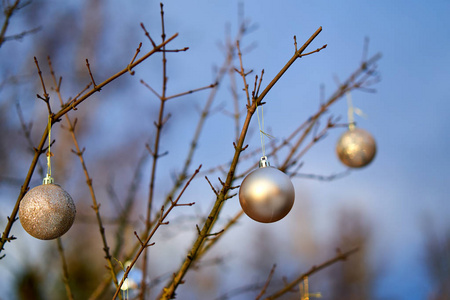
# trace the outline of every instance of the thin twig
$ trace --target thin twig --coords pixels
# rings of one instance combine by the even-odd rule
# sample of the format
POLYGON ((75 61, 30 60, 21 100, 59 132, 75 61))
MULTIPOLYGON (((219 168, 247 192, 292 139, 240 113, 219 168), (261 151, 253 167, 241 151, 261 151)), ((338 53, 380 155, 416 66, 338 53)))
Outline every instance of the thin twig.
POLYGON ((47 106, 48 110, 48 113, 51 117, 52 113, 52 110, 51 110, 49 94, 47 93, 45 83, 43 79, 42 72, 40 69, 38 61, 36 57, 34 57, 34 61, 36 65, 38 72, 39 77, 41 82, 41 85, 43 89, 43 97, 38 94, 37 93, 37 97, 45 102, 47 106))
MULTIPOLYGON (((166 100, 167 80, 167 62, 165 50, 165 45, 161 49, 163 50, 162 55, 162 90, 160 98, 160 105, 158 119, 157 123, 155 123, 156 127, 156 134, 153 147, 153 155, 149 187, 149 193, 146 212, 145 223, 145 237, 151 229, 151 221, 152 209, 155 186, 157 162, 158 162, 160 141, 163 126, 165 122, 163 121, 164 117, 164 112, 166 100)), ((145 278, 147 277, 148 265, 148 252, 144 251, 142 263, 142 277, 140 293, 140 299, 144 300, 146 292, 147 284, 145 278)), ((161 37, 163 43, 166 37, 165 28, 163 4, 160 2, 161 24, 161 37)))
MULTIPOLYGON (((88 59, 86 59, 86 66, 88 70, 89 75, 94 88, 94 90, 97 86, 94 79, 93 75, 91 71, 90 65, 88 59)), ((129 64, 128 67, 127 71, 128 71, 132 68, 131 67, 129 64)), ((99 92, 102 89, 98 89, 99 92)))
MULTIPOLYGON (((89 89, 92 84, 92 82, 91 82, 84 87, 74 98, 70 99, 62 106, 63 108, 73 104, 83 93, 89 89)), ((73 107, 73 110, 77 110, 77 108, 75 107, 73 107)), ((59 82, 58 87, 60 84, 59 82)), ((62 79, 62 78, 63 77, 59 78, 62 79)))
POLYGON ((156 44, 155 43, 146 29, 143 23, 140 23, 141 27, 144 31, 146 36, 147 36, 151 43, 153 47, 156 47, 156 44))
POLYGON ((205 178, 209 184, 215 195, 218 196, 218 192, 217 191, 211 183, 207 176, 205 176, 205 178))
MULTIPOLYGON (((255 97, 258 97, 260 88, 261 86, 264 74, 264 70, 265 69, 261 70, 261 74, 258 84, 255 95, 255 97)), ((256 85, 256 82, 255 83, 256 85)))
POLYGON ((179 97, 186 95, 191 94, 195 92, 213 88, 217 86, 217 83, 216 83, 206 86, 195 89, 184 92, 170 96, 166 97, 165 99, 167 100, 179 97))
POLYGON ((233 116, 235 125, 235 141, 237 141, 239 137, 240 127, 240 120, 241 114, 239 101, 239 97, 237 91, 237 87, 235 75, 235 71, 231 69, 230 69, 228 73, 229 73, 230 83, 230 88, 233 100, 234 110, 233 116))
POLYGON ((312 55, 311 54, 319 52, 327 47, 327 44, 326 44, 321 47, 313 51, 299 55, 299 57, 303 57, 308 55, 312 55))
POLYGON ((41 30, 42 27, 38 26, 40 27, 33 28, 29 30, 26 30, 16 34, 8 36, 6 36, 3 38, 3 42, 11 40, 16 40, 20 41, 21 40, 26 36, 37 32, 41 30))
POLYGON ((158 99, 161 99, 162 98, 160 94, 159 96, 159 93, 155 90, 148 84, 143 80, 141 78, 140 83, 142 84, 158 97, 158 99))
POLYGON ((170 53, 184 52, 190 49, 188 48, 190 47, 183 47, 185 48, 177 49, 167 49, 161 50, 161 52, 170 53))
MULTIPOLYGON (((113 283, 117 286, 118 282, 117 280, 113 262, 109 251, 110 247, 108 245, 104 227, 102 221, 100 213, 100 204, 98 203, 92 183, 92 179, 89 174, 84 158, 83 154, 85 149, 81 150, 75 132, 75 121, 74 124, 66 113, 65 117, 67 122, 68 130, 72 138, 75 148, 72 152, 76 154, 80 161, 84 174, 86 178, 86 183, 88 187, 93 204, 92 207, 95 213, 101 237, 103 245, 103 249, 105 253, 105 258, 108 264, 108 268, 110 272, 112 277, 113 283)), ((60 91, 61 79, 57 81, 50 57, 48 57, 48 63, 50 71, 51 76, 53 80, 54 85, 54 89, 60 101, 62 106, 64 102, 60 91)))
POLYGON ((73 300, 73 296, 71 288, 69 282, 69 276, 68 269, 65 257, 64 250, 62 245, 61 238, 57 237, 57 243, 58 251, 60 255, 61 259, 63 274, 63 280, 66 292, 67 297, 69 300, 73 300))
POLYGON ((259 300, 265 293, 270 283, 274 273, 275 272, 276 264, 274 264, 272 268, 264 285, 260 292, 256 297, 255 300, 259 300))
POLYGON ((132 59, 128 66, 128 73, 129 71, 130 75, 134 75, 135 73, 136 72, 132 71, 131 66, 134 62, 136 58, 139 53, 142 46, 142 44, 141 42, 136 50, 135 54, 132 59))
POLYGON ((299 283, 306 277, 310 277, 313 274, 323 269, 328 267, 337 262, 346 260, 349 256, 357 252, 360 248, 354 248, 346 252, 342 253, 338 252, 336 256, 324 262, 317 266, 313 266, 310 270, 300 275, 295 279, 288 283, 281 289, 277 291, 264 300, 271 300, 276 299, 290 291, 296 288, 299 283))
POLYGON ((369 37, 365 37, 364 39, 363 50, 361 63, 365 63, 363 62, 367 61, 368 55, 369 44, 370 40, 369 37))
POLYGON ((251 103, 250 96, 248 88, 248 85, 246 81, 246 75, 248 75, 251 71, 249 73, 245 73, 243 65, 242 54, 239 41, 237 41, 236 44, 236 48, 238 52, 238 54, 240 65, 240 69, 238 72, 241 76, 243 80, 244 84, 244 89, 246 93, 248 107, 250 107, 251 103))
POLYGON ((346 169, 348 170, 339 173, 328 175, 309 174, 297 173, 297 171, 295 171, 289 175, 292 177, 298 177, 302 178, 313 179, 321 181, 331 181, 347 176, 351 173, 351 170, 350 169, 346 169))
POLYGON ((10 19, 14 13, 15 11, 19 9, 20 0, 15 0, 15 2, 11 5, 7 7, 4 11, 5 19, 2 26, 0 33, 0 48, 3 43, 4 44, 6 31, 9 25, 10 19))

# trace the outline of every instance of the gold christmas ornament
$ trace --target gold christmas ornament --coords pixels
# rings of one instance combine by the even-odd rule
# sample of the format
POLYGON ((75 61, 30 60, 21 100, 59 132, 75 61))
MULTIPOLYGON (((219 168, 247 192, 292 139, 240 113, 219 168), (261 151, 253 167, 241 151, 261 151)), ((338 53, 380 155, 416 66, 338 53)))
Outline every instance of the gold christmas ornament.
POLYGON ((48 240, 54 239, 60 237, 69 230, 74 222, 76 213, 76 207, 70 195, 58 185, 54 184, 54 180, 51 176, 51 158, 53 155, 50 149, 51 145, 51 134, 52 116, 49 114, 48 123, 48 137, 47 160, 47 175, 43 180, 43 184, 34 188, 27 192, 20 202, 19 211, 19 218, 22 225, 26 232, 37 239, 48 240))
POLYGON ((372 161, 375 156, 376 152, 376 144, 374 139, 370 133, 362 129, 351 127, 351 129, 347 131, 339 138, 336 149, 337 154, 341 162, 349 167, 354 168, 359 168, 363 167, 367 165, 372 161))
POLYGON ((258 168, 246 176, 242 182, 239 193, 239 201, 244 212, 251 218, 256 221, 264 223, 270 223, 278 221, 285 217, 292 208, 295 198, 295 191, 292 183, 289 177, 284 173, 276 168, 270 167, 266 157, 262 157, 258 168))
POLYGON ((36 187, 30 190, 23 198, 20 203, 19 212, 19 219, 24 229, 32 236, 38 239, 45 240, 55 239, 61 236, 69 230, 74 222, 76 213, 76 207, 70 195, 57 184, 47 183, 36 187))

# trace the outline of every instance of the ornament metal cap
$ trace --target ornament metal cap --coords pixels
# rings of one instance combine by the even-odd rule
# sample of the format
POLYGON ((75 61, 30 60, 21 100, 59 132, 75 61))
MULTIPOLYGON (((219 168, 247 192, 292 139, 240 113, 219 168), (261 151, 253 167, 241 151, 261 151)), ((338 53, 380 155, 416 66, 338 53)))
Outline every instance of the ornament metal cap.
POLYGON ((269 161, 268 161, 266 156, 262 156, 264 157, 261 157, 259 164, 259 168, 269 167, 270 165, 269 161))
POLYGON ((49 175, 47 173, 47 176, 43 179, 43 183, 44 185, 47 184, 52 184, 54 183, 54 179, 49 175))

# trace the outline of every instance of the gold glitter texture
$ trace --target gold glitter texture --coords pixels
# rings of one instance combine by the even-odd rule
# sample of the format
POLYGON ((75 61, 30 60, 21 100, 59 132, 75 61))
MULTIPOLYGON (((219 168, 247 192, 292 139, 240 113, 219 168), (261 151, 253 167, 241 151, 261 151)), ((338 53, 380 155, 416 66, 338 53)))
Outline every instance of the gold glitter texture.
POLYGON ((33 237, 44 240, 50 240, 60 237, 70 229, 75 219, 76 211, 75 205, 70 195, 58 185, 54 184, 43 184, 32 189, 24 196, 20 203, 19 212, 19 219, 24 229, 33 237))

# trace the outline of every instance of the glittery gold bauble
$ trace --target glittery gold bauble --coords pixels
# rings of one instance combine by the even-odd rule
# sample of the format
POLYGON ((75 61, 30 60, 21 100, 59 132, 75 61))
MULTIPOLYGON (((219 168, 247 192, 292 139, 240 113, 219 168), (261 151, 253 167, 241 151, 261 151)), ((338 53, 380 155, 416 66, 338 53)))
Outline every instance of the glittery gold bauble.
POLYGON ((284 173, 276 168, 270 167, 263 157, 260 163, 260 168, 252 172, 245 177, 240 187, 239 196, 240 203, 243 210, 249 217, 256 221, 264 223, 269 223, 278 221, 285 217, 289 212, 293 205, 295 197, 295 191, 292 183, 289 177, 284 173))
POLYGON ((76 213, 76 208, 70 195, 58 185, 54 184, 43 184, 32 189, 24 196, 20 203, 19 212, 19 219, 24 229, 33 237, 44 240, 48 240, 58 238, 68 231, 74 222, 76 213))
POLYGON ((338 141, 336 149, 337 154, 341 162, 346 165, 352 168, 358 168, 363 167, 369 164, 373 159, 376 153, 376 144, 374 139, 371 134, 364 130, 359 128, 355 128, 345 132, 338 141))

